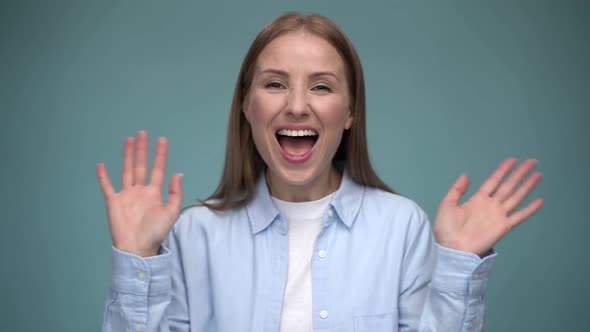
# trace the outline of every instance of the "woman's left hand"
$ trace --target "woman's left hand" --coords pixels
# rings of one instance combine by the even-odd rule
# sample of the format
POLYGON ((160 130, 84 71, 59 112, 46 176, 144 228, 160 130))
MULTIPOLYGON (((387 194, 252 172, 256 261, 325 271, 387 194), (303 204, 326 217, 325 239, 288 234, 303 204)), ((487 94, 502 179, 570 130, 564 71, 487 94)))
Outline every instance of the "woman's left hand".
POLYGON ((504 181, 505 177, 517 163, 516 159, 510 158, 503 161, 473 196, 464 203, 459 205, 460 198, 468 191, 469 179, 464 173, 456 181, 440 204, 434 227, 434 233, 437 243, 444 247, 473 253, 481 256, 488 252, 497 242, 515 227, 537 212, 542 206, 544 202, 542 198, 537 198, 520 210, 514 211, 535 187, 541 179, 542 175, 538 172, 532 173, 525 181, 521 183, 524 178, 537 164, 536 159, 527 159, 504 181))

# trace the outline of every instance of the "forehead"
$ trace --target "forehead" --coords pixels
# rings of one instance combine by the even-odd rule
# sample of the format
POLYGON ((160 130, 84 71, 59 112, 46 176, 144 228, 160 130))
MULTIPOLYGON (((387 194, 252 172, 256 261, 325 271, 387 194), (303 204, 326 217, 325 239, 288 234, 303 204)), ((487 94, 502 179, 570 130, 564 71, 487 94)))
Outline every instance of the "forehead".
POLYGON ((332 71, 338 74, 343 74, 344 70, 344 63, 338 51, 328 42, 324 39, 316 35, 302 31, 287 34, 276 38, 265 47, 260 54, 257 60, 257 70, 263 70, 269 68, 278 68, 286 70, 301 69, 308 71, 332 71))

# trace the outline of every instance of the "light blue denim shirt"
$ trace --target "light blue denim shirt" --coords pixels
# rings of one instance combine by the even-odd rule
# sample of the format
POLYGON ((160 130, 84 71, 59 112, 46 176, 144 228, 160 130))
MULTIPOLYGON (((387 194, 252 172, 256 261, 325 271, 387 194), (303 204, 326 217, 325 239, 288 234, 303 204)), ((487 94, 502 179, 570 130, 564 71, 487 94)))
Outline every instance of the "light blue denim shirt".
MULTIPOLYGON (((362 186, 352 181, 345 172, 341 184, 324 216, 324 223, 314 245, 312 260, 312 310, 314 331, 482 331, 485 310, 484 296, 488 278, 497 254, 493 253, 481 259, 476 255, 442 247, 434 242, 427 214, 409 198, 362 186)), ((288 266, 288 224, 274 205, 263 175, 257 182, 254 200, 242 208, 217 213, 204 207, 193 207, 184 211, 162 245, 158 256, 143 258, 113 248, 110 295, 104 310, 103 331, 278 331, 288 266)))

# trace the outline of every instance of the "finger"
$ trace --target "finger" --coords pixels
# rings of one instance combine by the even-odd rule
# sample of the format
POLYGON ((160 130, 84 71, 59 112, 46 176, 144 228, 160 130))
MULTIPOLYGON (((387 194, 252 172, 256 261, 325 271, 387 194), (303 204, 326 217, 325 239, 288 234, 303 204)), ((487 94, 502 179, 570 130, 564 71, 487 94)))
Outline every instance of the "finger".
POLYGON ((509 217, 510 222, 514 226, 516 226, 524 221, 536 213, 544 204, 544 200, 540 198, 537 198, 528 205, 522 209, 516 212, 509 217))
POLYGON ((96 170, 99 183, 100 186, 104 196, 106 200, 115 195, 115 191, 108 176, 108 172, 107 171, 106 166, 104 163, 100 163, 96 165, 96 170))
POLYGON ((150 184, 156 186, 161 189, 163 185, 164 179, 166 172, 166 168, 168 148, 168 143, 166 138, 159 138, 156 144, 156 153, 151 177, 150 184))
POLYGON ((510 175, 508 179, 501 184, 494 194, 494 196, 502 202, 509 198, 514 192, 517 187, 522 180, 537 164, 537 160, 533 159, 528 159, 523 161, 519 167, 510 175))
POLYGON ((458 206, 459 202, 463 195, 467 192, 469 185, 469 179, 467 175, 461 174, 458 179, 457 179, 441 202, 441 205, 458 206))
POLYGON ((128 137, 124 144, 124 157, 122 177, 122 185, 123 189, 124 189, 133 185, 133 175, 134 157, 134 153, 135 141, 133 137, 128 137))
POLYGON ((492 195, 502 180, 510 170, 518 161, 514 158, 509 158, 501 162, 499 166, 481 186, 479 191, 487 195, 492 195))
POLYGON ((542 174, 538 172, 534 172, 514 193, 514 194, 509 197, 506 201, 504 201, 503 205, 508 213, 517 208, 531 191, 535 188, 542 178, 542 174))
POLYGON ((183 174, 176 174, 172 176, 170 181, 169 188, 168 202, 166 206, 172 214, 178 214, 182 203, 183 195, 182 188, 182 184, 183 174))
POLYGON ((136 157, 134 167, 134 185, 145 185, 146 177, 147 173, 148 143, 148 136, 147 132, 142 130, 143 131, 138 132, 137 136, 136 153, 136 157))

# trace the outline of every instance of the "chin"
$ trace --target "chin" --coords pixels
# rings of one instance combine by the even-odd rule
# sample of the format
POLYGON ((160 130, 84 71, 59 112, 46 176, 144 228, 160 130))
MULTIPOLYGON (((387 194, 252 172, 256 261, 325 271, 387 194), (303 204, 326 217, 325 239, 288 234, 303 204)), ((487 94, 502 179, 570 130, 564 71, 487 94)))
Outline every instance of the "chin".
POLYGON ((274 175, 279 178, 279 180, 285 184, 296 186, 304 186, 309 184, 313 182, 313 180, 317 178, 320 172, 318 172, 316 168, 306 168, 294 170, 285 169, 280 167, 278 169, 272 170, 274 175))
POLYGON ((295 186, 306 186, 311 184, 318 179, 325 175, 328 176, 332 164, 329 162, 325 165, 318 164, 318 161, 310 160, 305 164, 293 165, 286 163, 282 160, 277 160, 275 159, 271 167, 268 168, 274 178, 284 185, 295 186))

